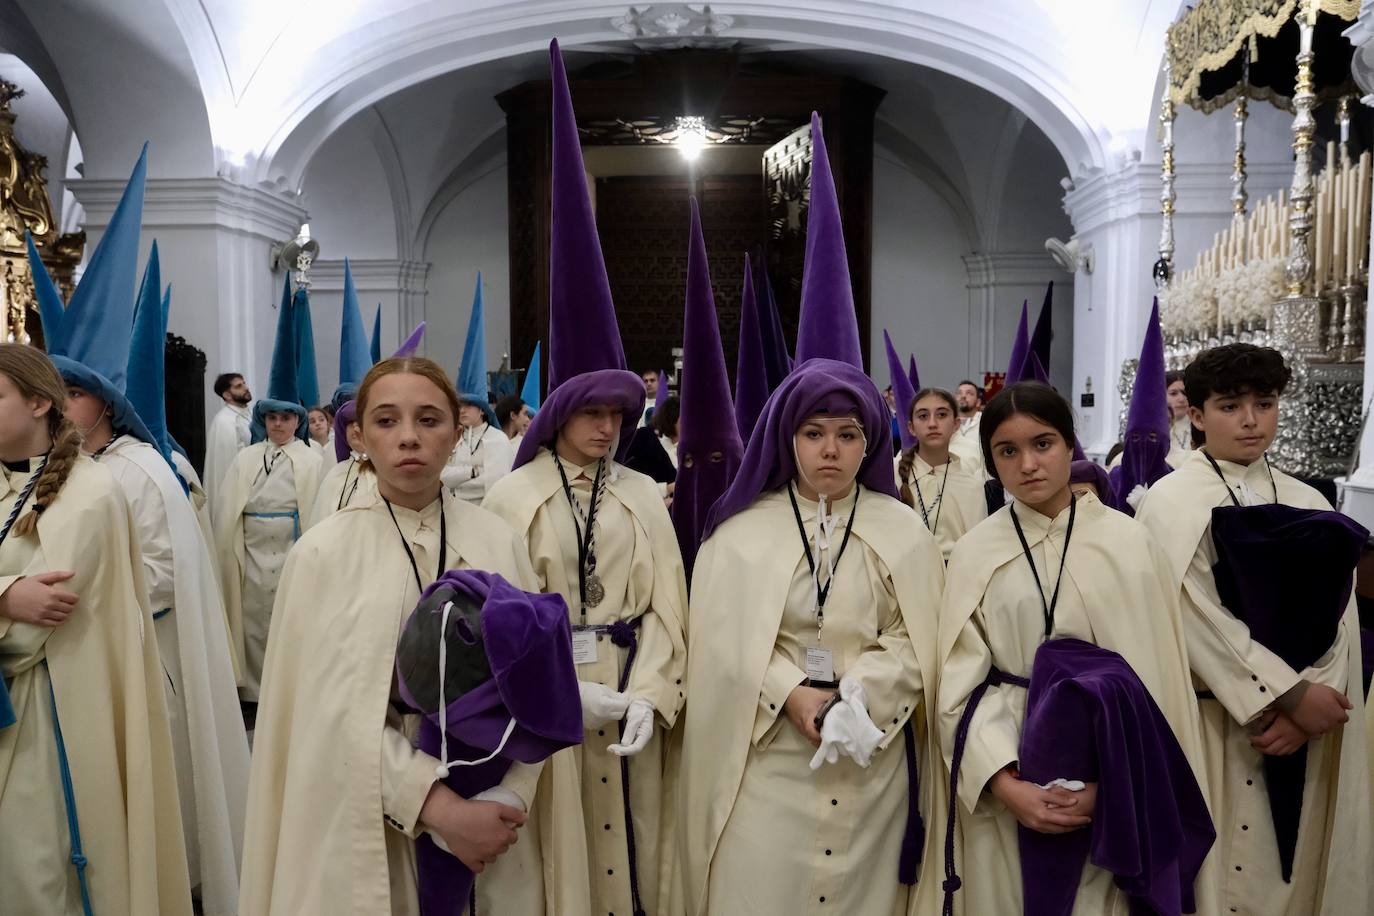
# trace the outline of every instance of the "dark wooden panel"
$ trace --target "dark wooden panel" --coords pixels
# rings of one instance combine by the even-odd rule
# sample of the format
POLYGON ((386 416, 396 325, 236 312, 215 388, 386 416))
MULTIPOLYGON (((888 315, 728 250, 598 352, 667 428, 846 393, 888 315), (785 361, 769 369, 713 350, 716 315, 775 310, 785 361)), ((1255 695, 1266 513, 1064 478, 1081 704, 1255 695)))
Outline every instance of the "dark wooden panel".
MULTIPOLYGON (((627 359, 633 370, 670 367, 672 349, 682 344, 689 223, 689 183, 681 178, 655 177, 600 178, 597 183, 598 226, 627 359)), ((746 175, 714 177, 701 183, 697 190, 717 312, 728 368, 733 376, 737 345, 744 252, 762 241, 763 231, 757 177, 746 175)))
MULTIPOLYGON (((788 72, 765 61, 743 64, 731 53, 684 50, 602 61, 573 76, 570 87, 579 118, 586 122, 651 115, 660 119, 687 113, 710 117, 729 114, 791 119, 798 128, 806 124, 813 109, 822 115, 842 212, 861 339, 866 352, 870 326, 873 121, 883 91, 851 79, 828 74, 788 72)), ((531 81, 499 94, 496 99, 507 116, 512 363, 522 366, 538 340, 547 340, 551 88, 548 81, 531 81)), ((750 176, 752 201, 728 205, 732 213, 753 211, 757 225, 752 244, 762 243, 773 283, 781 299, 789 344, 794 343, 800 265, 790 258, 774 256, 768 236, 767 194, 759 178, 750 176), (781 291, 794 290, 789 300, 781 291)), ((645 349, 627 354, 633 366, 640 360, 662 361, 663 341, 627 327, 627 349, 631 335, 645 349)), ((727 268, 737 285, 739 268, 731 257, 712 258, 718 289, 727 268)), ((681 232, 682 244, 663 250, 662 256, 685 259, 685 215, 678 228, 664 227, 663 232, 681 232)), ((731 244, 730 229, 707 230, 707 245, 713 249, 731 244)), ((716 300, 718 307, 738 309, 738 285, 716 300)), ((648 296, 648 289, 625 289, 636 303, 648 296)), ((734 345, 733 322, 725 325, 731 349, 734 345)), ((680 296, 673 316, 680 331, 680 296)), ((703 213, 705 226, 715 218, 703 213)), ((733 348, 726 361, 733 365, 733 348)), ((710 194, 709 183, 700 192, 710 194)))

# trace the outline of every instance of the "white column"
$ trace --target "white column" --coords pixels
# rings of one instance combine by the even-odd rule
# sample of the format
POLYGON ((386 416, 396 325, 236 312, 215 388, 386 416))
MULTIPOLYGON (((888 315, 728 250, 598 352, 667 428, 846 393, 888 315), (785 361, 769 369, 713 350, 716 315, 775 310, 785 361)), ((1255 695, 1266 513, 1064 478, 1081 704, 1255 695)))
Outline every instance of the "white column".
MULTIPOLYGON (((306 214, 293 198, 261 188, 252 188, 217 177, 198 179, 149 179, 146 188, 140 248, 140 275, 153 239, 158 241, 162 283, 173 286, 169 329, 206 353, 208 361, 205 399, 208 418, 218 409, 219 403, 207 382, 222 371, 242 372, 257 395, 265 393, 281 289, 281 276, 272 274, 270 259, 273 245, 294 237, 306 214)), ((87 213, 88 252, 100 238, 123 191, 124 181, 82 180, 67 184, 87 213)))

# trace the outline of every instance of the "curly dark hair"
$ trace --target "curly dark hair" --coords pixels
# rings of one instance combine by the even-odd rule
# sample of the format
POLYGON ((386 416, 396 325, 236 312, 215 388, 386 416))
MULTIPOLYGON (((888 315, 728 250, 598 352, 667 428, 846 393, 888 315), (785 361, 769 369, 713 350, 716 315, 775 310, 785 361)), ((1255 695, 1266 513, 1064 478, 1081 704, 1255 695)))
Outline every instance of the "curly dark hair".
POLYGON ((1204 350, 1184 370, 1185 389, 1190 406, 1201 409, 1208 398, 1215 395, 1232 396, 1249 392, 1280 395, 1287 385, 1292 374, 1278 350, 1245 343, 1235 343, 1204 350))

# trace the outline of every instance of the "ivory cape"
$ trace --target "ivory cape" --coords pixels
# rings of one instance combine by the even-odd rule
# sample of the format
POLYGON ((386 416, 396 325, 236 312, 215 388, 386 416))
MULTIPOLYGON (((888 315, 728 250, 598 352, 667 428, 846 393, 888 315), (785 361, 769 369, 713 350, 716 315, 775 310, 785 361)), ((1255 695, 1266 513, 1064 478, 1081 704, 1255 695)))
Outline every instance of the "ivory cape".
MULTIPOLYGON (((281 577, 267 653, 255 734, 240 908, 244 916, 278 916, 418 914, 413 839, 420 829, 419 812, 436 777, 437 759, 413 749, 410 723, 391 706, 396 645, 403 622, 414 609, 420 594, 398 526, 404 530, 426 585, 433 581, 438 561, 439 511, 437 501, 420 514, 394 505, 396 523, 382 500, 341 510, 304 535, 289 555, 281 577)), ((444 492, 441 497, 447 537, 446 568, 473 568, 499 573, 515 586, 529 589, 533 579, 521 542, 499 519, 444 492)), ((533 818, 520 832, 519 842, 478 877, 479 913, 520 913, 505 906, 503 890, 516 895, 522 888, 497 883, 501 870, 540 848, 533 818)), ((501 783, 530 805, 539 768, 516 764, 501 783)), ((517 881, 539 883, 537 859, 534 874, 516 874, 517 881)))
POLYGON ((961 456, 951 450, 948 464, 934 469, 916 454, 907 481, 898 480, 898 486, 905 482, 911 489, 917 517, 928 531, 935 525, 933 534, 943 558, 947 561, 955 543, 969 530, 987 517, 987 503, 981 472, 975 475, 961 456), (920 511, 924 499, 925 515, 920 511), (921 496, 917 497, 918 486, 921 496))
MULTIPOLYGON (((1078 495, 1075 522, 1056 607, 1052 637, 1075 637, 1120 654, 1136 673, 1166 718, 1206 794, 1207 786, 1196 704, 1191 693, 1183 626, 1164 554, 1144 527, 1086 493, 1078 495)), ((951 767, 956 727, 971 694, 994 666, 1008 674, 1029 678, 1036 650, 1044 640, 1044 600, 1050 601, 1063 555, 1069 508, 1052 520, 1021 504, 1015 507, 1044 588, 1040 595, 1006 506, 959 541, 949 562, 939 628, 940 685, 938 706, 941 749, 947 770, 951 767)), ((958 780, 955 862, 963 886, 955 896, 956 909, 973 916, 1020 912, 1023 902, 1016 818, 986 788, 993 775, 1017 760, 1028 692, 1015 684, 988 688, 970 724, 958 780)), ((1127 897, 1113 884, 1111 874, 1089 862, 1084 868, 1073 912, 1085 916, 1126 911, 1127 897)), ((1195 884, 1199 914, 1215 912, 1206 866, 1195 884)))
POLYGON ((964 460, 966 472, 978 479, 980 482, 988 476, 981 447, 980 430, 982 412, 980 411, 966 427, 961 421, 951 438, 950 447, 951 452, 959 455, 964 460))
MULTIPOLYGON (((587 625, 637 621, 638 650, 624 691, 627 695, 648 700, 656 709, 655 734, 643 751, 628 759, 637 882, 646 913, 659 909, 659 865, 667 857, 663 784, 668 732, 676 721, 685 698, 685 580, 674 528, 652 479, 615 464, 616 477, 605 481, 595 527, 599 575, 605 584, 606 597, 597 608, 587 608, 587 625)), ((550 821, 556 834, 545 848, 545 881, 559 896, 550 916, 584 916, 604 912, 631 913, 630 868, 621 761, 607 749, 620 739, 616 724, 585 730, 583 745, 558 752, 546 762, 536 801, 536 813, 550 821)), ((584 623, 578 584, 576 534, 553 453, 542 448, 534 459, 499 480, 484 503, 523 536, 540 590, 564 595, 574 629, 584 623)), ((578 666, 578 677, 617 689, 625 669, 628 650, 599 638, 597 662, 578 666)), ((594 478, 595 465, 584 469, 564 462, 570 483, 582 472, 594 478)))
MULTIPOLYGON (((1222 606, 1211 570, 1216 555, 1211 536, 1211 509, 1231 504, 1226 487, 1235 491, 1243 484, 1264 503, 1275 497, 1263 459, 1247 467, 1219 460, 1227 484, 1220 480, 1201 449, 1189 453, 1185 463, 1151 487, 1137 517, 1164 545, 1171 585, 1179 587, 1195 688, 1217 697, 1199 701, 1209 782, 1209 801, 1219 836, 1212 856, 1222 873, 1222 907, 1281 916, 1364 912, 1374 891, 1374 804, 1371 795, 1357 610, 1353 592, 1331 651, 1313 666, 1298 673, 1250 636, 1248 627, 1222 606), (1260 753, 1250 746, 1246 727, 1301 679, 1343 690, 1353 705, 1347 724, 1308 742, 1306 777, 1291 884, 1282 880, 1260 753)), ((1277 470, 1272 470, 1279 503, 1300 508, 1331 509, 1319 492, 1277 470)))
MULTIPOLYGON (((102 916, 176 916, 192 912, 161 666, 143 581, 142 565, 126 502, 109 472, 84 456, 78 458, 60 494, 38 520, 36 540, 11 533, 0 551, 0 593, 24 575, 64 569, 76 574, 62 585, 81 599, 66 622, 51 630, 0 618, 0 652, 9 638, 40 646, 32 663, 17 672, 1 654, 18 721, 0 732, 0 793, 55 795, 53 806, 65 813, 59 772, 31 770, 29 754, 51 750, 54 703, 67 754, 93 909, 102 916), (18 569, 10 568, 1 557, 15 551, 28 553, 18 569), (44 740, 36 746, 25 733, 36 728, 44 740)), ((71 854, 68 826, 63 815, 57 836, 26 835, 6 830, 0 856, 71 854)), ((23 897, 11 887, 5 888, 6 908, 23 897)), ((68 912, 81 913, 80 897, 68 896, 68 912)), ((51 862, 35 858, 34 877, 51 862)), ((6 515, 17 496, 13 492, 2 502, 6 515)))
POLYGON ((511 471, 516 449, 500 427, 485 425, 479 435, 472 429, 465 429, 442 474, 444 482, 461 498, 479 505, 495 484, 511 471), (478 473, 476 477, 471 476, 475 467, 478 473))
POLYGON ((312 526, 347 506, 368 503, 376 498, 376 476, 369 466, 364 466, 361 459, 351 456, 333 465, 321 480, 309 519, 312 526))
MULTIPOLYGON (((796 737, 804 766, 813 750, 786 719, 782 703, 805 674, 773 660, 790 591, 798 574, 810 575, 786 489, 764 494, 747 509, 729 518, 705 541, 698 556, 692 601, 688 677, 693 699, 686 708, 677 804, 678 848, 682 869, 681 896, 673 911, 694 916, 743 912, 740 899, 707 899, 724 833, 744 827, 760 839, 752 862, 759 881, 810 881, 810 907, 824 913, 820 899, 863 901, 863 886, 884 883, 908 899, 910 913, 935 913, 939 907, 938 852, 942 845, 937 816, 945 794, 928 712, 935 690, 937 617, 944 567, 933 539, 903 503, 865 489, 860 492, 851 541, 836 570, 837 591, 829 601, 842 602, 845 581, 866 576, 873 594, 891 593, 903 625, 884 638, 877 618, 860 626, 873 628, 848 670, 839 670, 843 653, 836 652, 836 677, 852 675, 865 685, 870 718, 885 734, 868 772, 847 760, 823 766, 808 782, 786 786, 785 792, 814 795, 829 790, 854 806, 835 805, 842 820, 833 824, 824 812, 806 835, 797 835, 795 819, 737 825, 731 821, 750 767, 762 761, 770 745, 796 737), (920 810, 926 829, 919 881, 909 893, 898 884, 899 843, 866 859, 847 853, 862 846, 862 832, 878 833, 893 818, 904 831, 908 802, 903 725, 910 721, 915 731, 920 810), (891 766, 899 767, 898 791, 873 810, 861 810, 855 784, 891 766), (775 846, 796 843, 812 845, 813 875, 777 874, 775 846)), ((876 607, 852 612, 881 615, 876 607)), ((874 910, 846 909, 860 915, 874 910)))
POLYGON ((203 482, 212 502, 212 513, 217 507, 222 483, 239 452, 251 443, 250 420, 250 407, 239 408, 230 406, 226 403, 212 418, 207 435, 203 482))
MULTIPOLYGON (((238 453, 222 483, 215 510, 216 544, 225 609, 230 631, 230 647, 240 671, 244 670, 243 580, 245 559, 243 511, 253 494, 270 442, 263 441, 249 446, 238 453)), ((282 449, 285 458, 290 460, 293 474, 302 534, 308 527, 310 510, 314 503, 322 467, 317 454, 297 438, 293 438, 282 449)))
POLYGON ((126 496, 138 535, 161 655, 171 687, 167 694, 191 881, 208 916, 236 916, 237 894, 249 765, 249 748, 237 696, 223 606, 213 562, 192 504, 163 457, 152 446, 128 436, 119 436, 99 460, 115 475, 126 496))

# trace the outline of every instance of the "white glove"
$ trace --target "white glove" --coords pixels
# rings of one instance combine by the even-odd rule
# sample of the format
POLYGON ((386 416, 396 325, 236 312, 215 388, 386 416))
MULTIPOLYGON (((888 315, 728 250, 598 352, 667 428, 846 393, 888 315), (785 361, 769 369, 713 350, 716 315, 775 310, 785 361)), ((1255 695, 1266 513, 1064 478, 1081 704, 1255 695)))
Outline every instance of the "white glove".
POLYGON ((864 769, 870 765, 873 753, 883 738, 883 733, 874 725, 867 711, 865 693, 858 681, 850 677, 841 678, 839 689, 841 701, 832 708, 823 721, 821 731, 821 743, 810 763, 811 770, 817 770, 825 763, 836 764, 841 756, 848 756, 864 769))
POLYGON ((471 797, 470 801, 485 801, 499 803, 523 812, 528 811, 524 801, 516 792, 498 784, 471 797))
POLYGON ((629 702, 628 709, 625 718, 625 726, 620 743, 611 745, 608 749, 614 754, 622 757, 635 755, 644 749, 653 735, 655 712, 653 705, 646 699, 636 698, 629 702))
POLYGON ((625 716, 630 700, 626 695, 594 682, 579 681, 579 688, 584 728, 596 728, 618 720, 625 716))
POLYGON ((1138 484, 1127 494, 1126 498, 1127 504, 1134 510, 1138 510, 1148 491, 1146 487, 1138 484))

